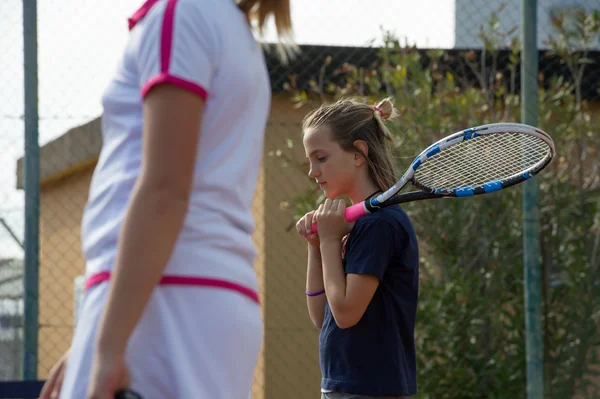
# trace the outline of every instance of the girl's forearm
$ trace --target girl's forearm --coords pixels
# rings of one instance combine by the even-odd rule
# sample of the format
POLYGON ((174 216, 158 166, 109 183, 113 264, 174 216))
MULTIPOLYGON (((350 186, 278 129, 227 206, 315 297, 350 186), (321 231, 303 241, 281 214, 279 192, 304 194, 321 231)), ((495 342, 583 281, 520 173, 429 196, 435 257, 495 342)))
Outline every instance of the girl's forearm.
POLYGON ((335 313, 335 309, 344 305, 346 294, 346 280, 341 255, 341 240, 322 241, 320 246, 323 269, 323 274, 324 286, 330 306, 335 313))
POLYGON ((324 290, 323 279, 323 275, 322 271, 321 258, 319 248, 314 248, 309 245, 308 252, 307 276, 306 285, 306 292, 318 292, 324 290))
POLYGON ((309 243, 308 253, 307 276, 306 282, 307 300, 307 305, 310 318, 317 328, 321 328, 323 322, 326 297, 324 293, 320 294, 319 293, 324 290, 323 275, 319 248, 313 248, 309 243))

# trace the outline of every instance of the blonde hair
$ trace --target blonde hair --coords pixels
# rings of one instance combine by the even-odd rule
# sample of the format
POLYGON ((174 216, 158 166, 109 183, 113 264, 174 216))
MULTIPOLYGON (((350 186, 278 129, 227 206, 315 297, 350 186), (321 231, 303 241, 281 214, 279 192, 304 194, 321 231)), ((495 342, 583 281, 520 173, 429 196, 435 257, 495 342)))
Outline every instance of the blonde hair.
POLYGON ((290 0, 238 0, 237 3, 240 10, 244 13, 249 24, 252 25, 252 21, 256 21, 259 34, 262 35, 266 21, 269 16, 273 16, 279 41, 277 46, 280 57, 284 63, 297 52, 297 47, 294 43, 290 4, 290 0))
POLYGON ((385 98, 373 106, 364 103, 355 98, 348 98, 325 104, 307 114, 303 120, 302 127, 303 133, 309 128, 317 128, 325 125, 330 129, 333 140, 339 143, 344 151, 353 152, 360 152, 368 162, 370 176, 383 192, 396 183, 395 168, 390 147, 394 137, 385 125, 385 121, 395 118, 398 114, 390 98, 385 98), (362 140, 368 144, 368 155, 363 154, 354 144, 356 140, 362 140))

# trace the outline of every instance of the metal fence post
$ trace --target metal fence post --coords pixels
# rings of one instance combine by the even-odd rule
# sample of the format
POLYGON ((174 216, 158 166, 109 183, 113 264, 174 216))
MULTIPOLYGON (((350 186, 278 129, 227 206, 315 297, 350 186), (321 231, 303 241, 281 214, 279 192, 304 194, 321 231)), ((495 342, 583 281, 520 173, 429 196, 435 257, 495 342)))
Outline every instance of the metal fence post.
POLYGON ((39 254, 39 199, 40 195, 39 180, 39 144, 38 91, 38 59, 37 36, 37 0, 23 0, 24 68, 24 115, 25 135, 24 172, 25 206, 24 305, 24 351, 23 376, 25 380, 37 380, 38 338, 38 301, 39 281, 38 276, 39 254))
MULTIPOLYGON (((523 184, 523 248, 525 295, 526 357, 527 387, 527 399, 543 399, 543 350, 541 320, 541 293, 540 230, 539 189, 538 182, 535 178, 523 184)), ((537 82, 538 68, 537 33, 537 0, 522 0, 521 29, 523 47, 521 54, 521 117, 523 122, 534 126, 538 125, 538 86, 537 82)))

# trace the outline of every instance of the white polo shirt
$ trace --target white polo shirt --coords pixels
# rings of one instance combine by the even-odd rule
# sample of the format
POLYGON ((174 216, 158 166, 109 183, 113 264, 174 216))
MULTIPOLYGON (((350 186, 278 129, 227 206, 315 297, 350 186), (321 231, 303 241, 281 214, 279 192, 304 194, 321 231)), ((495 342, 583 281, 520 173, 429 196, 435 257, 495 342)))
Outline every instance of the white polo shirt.
MULTIPOLYGON (((183 228, 165 271, 165 275, 206 277, 239 284, 256 292, 257 282, 253 267, 256 251, 251 238, 254 228, 251 206, 263 151, 264 131, 270 107, 271 93, 268 73, 261 48, 255 40, 243 14, 231 0, 148 0, 129 20, 130 38, 115 74, 102 99, 104 110, 102 120, 103 147, 93 176, 82 224, 83 249, 87 264, 86 276, 113 269, 120 231, 135 182, 140 173, 140 162, 142 157, 143 97, 153 85, 166 82, 180 86, 205 98, 205 104, 190 204, 183 228)), ((182 132, 172 131, 174 141, 182 132)))

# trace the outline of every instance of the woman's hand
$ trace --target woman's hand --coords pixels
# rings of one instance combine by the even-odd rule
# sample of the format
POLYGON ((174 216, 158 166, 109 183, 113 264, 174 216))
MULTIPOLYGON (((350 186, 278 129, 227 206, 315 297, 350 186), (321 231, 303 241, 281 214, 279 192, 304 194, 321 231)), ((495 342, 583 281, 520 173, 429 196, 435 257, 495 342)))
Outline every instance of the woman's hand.
POLYGON ((40 395, 40 399, 59 399, 66 366, 69 355, 69 350, 67 350, 56 363, 51 370, 48 378, 44 384, 40 395))
POLYGON ((87 398, 90 399, 113 399, 116 392, 128 387, 129 383, 129 379, 124 357, 124 354, 103 353, 102 351, 96 351, 93 364, 87 398))

